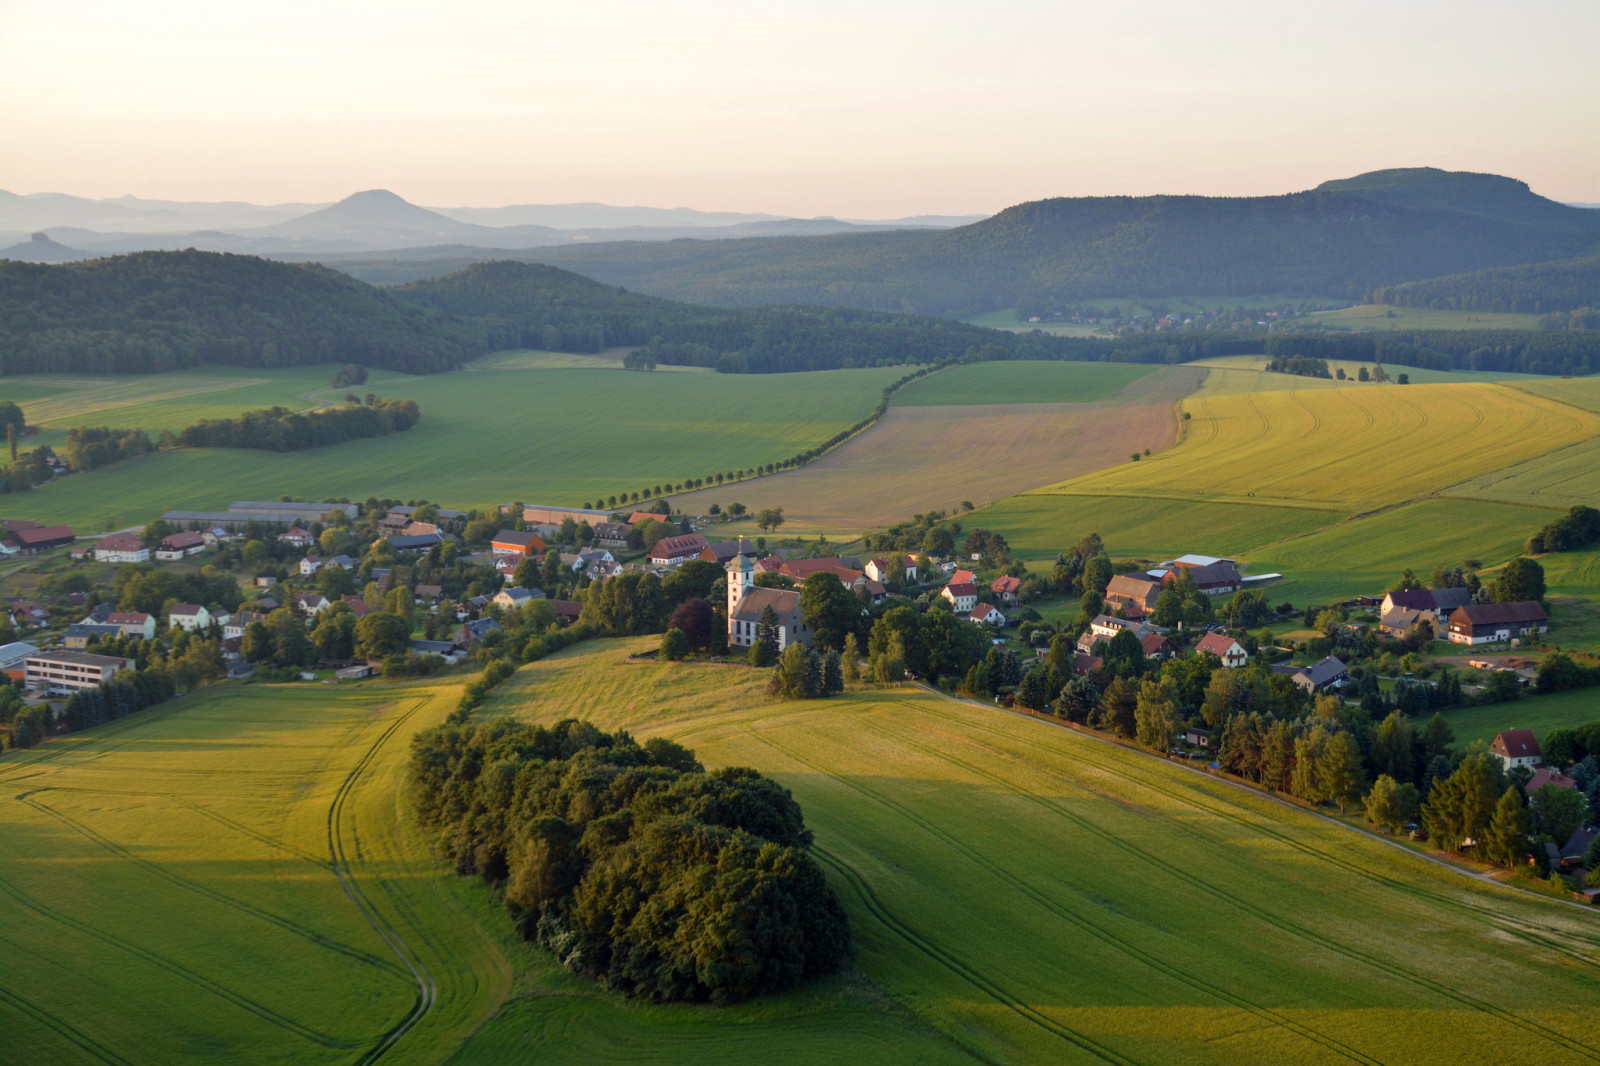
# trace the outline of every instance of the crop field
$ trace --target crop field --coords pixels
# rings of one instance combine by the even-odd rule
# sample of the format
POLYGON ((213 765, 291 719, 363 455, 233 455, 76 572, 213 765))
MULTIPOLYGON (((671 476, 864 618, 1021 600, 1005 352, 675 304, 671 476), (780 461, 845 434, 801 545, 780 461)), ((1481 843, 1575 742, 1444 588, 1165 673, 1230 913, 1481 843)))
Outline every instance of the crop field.
POLYGON ((1356 512, 1426 495, 1467 476, 1531 458, 1600 435, 1600 418, 1578 408, 1490 382, 1385 388, 1355 387, 1218 396, 1201 394, 1184 406, 1193 415, 1181 445, 1139 463, 1126 463, 1038 491, 1078 495, 1122 495, 1312 506, 1356 512), (1451 447, 1453 441, 1471 440, 1471 447, 1451 447))
POLYGON ((1600 375, 1583 378, 1565 378, 1545 377, 1522 382, 1519 386, 1529 391, 1600 412, 1600 375))
POLYGON ((1028 404, 1087 402, 1108 399, 1157 369, 1152 365, 1051 361, 998 361, 960 365, 912 383, 894 397, 893 403, 898 406, 1028 404))
POLYGON ((1485 371, 1442 371, 1384 363, 1384 368, 1391 381, 1387 383, 1363 383, 1357 380, 1361 368, 1372 369, 1373 363, 1338 359, 1326 360, 1331 374, 1344 368, 1348 380, 1312 378, 1265 370, 1271 357, 1264 354, 1209 358, 1185 365, 1202 366, 1214 369, 1200 390, 1206 394, 1224 394, 1236 392, 1277 391, 1300 388, 1353 387, 1384 389, 1399 387, 1392 382, 1402 373, 1407 374, 1411 385, 1467 382, 1472 381, 1512 381, 1522 383, 1548 383, 1561 380, 1542 375, 1485 371), (1254 381, 1243 372, 1254 373, 1254 381))
POLYGON ((1421 308, 1397 307, 1381 304, 1366 304, 1329 312, 1313 312, 1314 317, 1324 322, 1344 328, 1362 330, 1435 329, 1498 329, 1521 330, 1537 329, 1540 316, 1535 314, 1478 312, 1421 308))
POLYGON ((1593 504, 1600 495, 1600 439, 1590 439, 1497 470, 1486 472, 1443 489, 1444 493, 1468 498, 1522 503, 1538 506, 1566 508, 1576 504, 1593 504))
POLYGON ((509 988, 510 966, 459 897, 456 885, 397 818, 398 791, 413 731, 440 721, 454 703, 456 686, 223 686, 0 760, 0 892, 7 914, 0 926, 0 1063, 174 1063, 211 1058, 253 1063, 366 1062, 392 1039, 404 1060, 440 1060, 489 1015, 509 988))
MULTIPOLYGON (((1193 387, 1197 374, 1185 368, 1166 368, 1137 377, 1111 398, 1089 403, 1000 404, 892 406, 882 422, 802 469, 727 487, 679 495, 672 501, 691 513, 706 511, 712 503, 741 502, 752 509, 783 506, 787 520, 782 532, 855 531, 883 526, 929 510, 954 508, 964 500, 980 504, 1026 490, 1072 473, 1094 471, 1147 447, 1154 452, 1170 445, 1176 434, 1175 402, 1193 387)), ((1053 368, 1064 364, 1032 363, 1031 368, 1053 368)), ((934 375, 933 382, 965 367, 934 375)))
POLYGON ((780 460, 825 439, 870 413, 883 387, 904 373, 892 367, 785 375, 646 374, 605 369, 479 370, 397 380, 376 390, 387 398, 413 398, 422 406, 423 422, 407 433, 289 454, 223 449, 185 449, 143 457, 37 488, 7 507, 8 516, 62 522, 86 531, 146 523, 168 508, 216 509, 236 499, 352 497, 428 498, 452 506, 493 505, 517 499, 575 505, 587 499, 780 460))
MULTIPOLYGON (((818 838, 815 851, 851 915, 860 972, 956 1046, 988 1061, 1230 1062, 1416 1061, 1583 1062, 1600 1055, 1592 1022, 1600 1003, 1600 930, 1589 913, 1469 879, 1301 810, 1073 732, 908 687, 810 703, 775 703, 758 694, 763 677, 737 668, 622 664, 622 656, 651 642, 594 642, 526 668, 496 692, 487 709, 547 722, 569 715, 689 744, 710 765, 751 765, 792 788, 818 838)), ((531 992, 513 999, 463 1048, 459 1062, 494 1061, 517 1049, 530 1058, 608 1059, 625 1039, 629 1058, 719 1060, 751 1052, 709 1041, 684 1055, 683 1031, 655 1025, 643 1009, 619 1033, 604 1010, 569 1016, 531 992)), ((876 1045, 851 1058, 890 1058, 905 1050, 876 1045)))

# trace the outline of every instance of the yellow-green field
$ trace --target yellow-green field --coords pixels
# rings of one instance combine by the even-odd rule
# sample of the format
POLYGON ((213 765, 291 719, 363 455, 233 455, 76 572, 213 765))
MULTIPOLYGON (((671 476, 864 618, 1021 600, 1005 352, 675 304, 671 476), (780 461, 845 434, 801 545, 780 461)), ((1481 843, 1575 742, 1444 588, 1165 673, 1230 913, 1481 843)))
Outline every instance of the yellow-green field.
POLYGON ((1120 495, 1319 507, 1354 512, 1429 494, 1468 475, 1532 458, 1600 435, 1600 416, 1499 384, 1468 383, 1379 388, 1357 386, 1230 395, 1200 394, 1184 406, 1191 415, 1185 441, 1165 453, 1047 487, 1039 492, 1078 495, 1120 495))
MULTIPOLYGON (((818 838, 816 851, 850 911, 861 972, 948 1039, 986 1061, 1225 1062, 1581 1062, 1600 1054, 1592 1023, 1600 1004, 1600 929, 1592 914, 1475 881, 1291 807, 1063 729, 909 688, 812 703, 769 703, 758 693, 763 678, 736 668, 623 664, 623 655, 650 642, 596 642, 533 665, 497 691, 488 710, 546 722, 569 715, 689 744, 710 764, 751 764, 792 788, 818 838)), ((618 1044, 600 1016, 563 1024, 535 992, 513 1000, 465 1046, 459 1061, 498 1061, 516 1048, 538 1060, 554 1040, 567 1058, 603 1057, 618 1044)), ((630 1053, 643 1061, 665 1058, 645 1031, 629 1028, 630 1053)), ((852 1059, 879 1059, 880 1048, 866 1048, 852 1059)))
POLYGON ((1520 330, 1537 329, 1540 316, 1535 314, 1502 313, 1399 307, 1382 304, 1365 304, 1334 311, 1312 313, 1314 318, 1342 328, 1364 330, 1430 329, 1501 329, 1520 330))
POLYGON ((1332 375, 1342 368, 1347 374, 1347 380, 1313 378, 1265 370, 1272 357, 1262 354, 1208 358, 1188 365, 1208 367, 1214 371, 1201 388, 1206 394, 1334 387, 1356 387, 1382 389, 1400 387, 1395 383, 1400 374, 1406 374, 1411 385, 1467 382, 1472 381, 1514 381, 1518 383, 1544 385, 1562 380, 1543 375, 1487 371, 1445 371, 1383 363, 1390 382, 1359 382, 1359 371, 1364 367, 1370 372, 1375 363, 1339 359, 1325 360, 1332 375))

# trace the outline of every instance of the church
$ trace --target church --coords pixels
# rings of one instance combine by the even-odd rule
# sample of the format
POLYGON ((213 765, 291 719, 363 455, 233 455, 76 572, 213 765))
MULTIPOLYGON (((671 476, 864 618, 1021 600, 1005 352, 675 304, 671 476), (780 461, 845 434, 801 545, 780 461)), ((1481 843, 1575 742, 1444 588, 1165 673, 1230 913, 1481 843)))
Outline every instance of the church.
POLYGON ((749 647, 756 642, 758 625, 764 610, 770 606, 777 620, 776 637, 777 650, 781 652, 791 643, 797 641, 810 646, 811 636, 801 618, 801 591, 765 588, 755 586, 755 561, 752 556, 740 554, 726 563, 728 606, 728 643, 730 647, 749 647))

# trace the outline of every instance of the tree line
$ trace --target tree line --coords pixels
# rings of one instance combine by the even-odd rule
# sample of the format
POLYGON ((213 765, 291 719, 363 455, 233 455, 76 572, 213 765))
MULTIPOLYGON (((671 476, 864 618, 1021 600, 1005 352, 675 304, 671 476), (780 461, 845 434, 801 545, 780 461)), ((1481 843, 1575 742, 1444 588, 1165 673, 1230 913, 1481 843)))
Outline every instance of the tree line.
POLYGON ((1370 295, 1369 301, 1397 306, 1485 312, 1545 314, 1600 307, 1600 257, 1589 257, 1487 269, 1408 282, 1377 288, 1370 295))
POLYGON ((176 446, 246 448, 284 452, 301 450, 406 431, 416 426, 420 420, 420 408, 414 400, 382 400, 369 395, 367 403, 349 403, 302 412, 294 412, 280 406, 247 412, 233 418, 205 419, 178 432, 173 442, 176 446))
POLYGON ((421 733, 413 740, 410 783, 420 822, 434 831, 459 874, 476 875, 499 887, 519 933, 546 946, 566 969, 618 992, 650 999, 730 1003, 783 989, 838 969, 847 956, 851 939, 846 914, 809 851, 812 836, 790 792, 751 769, 729 768, 707 772, 687 748, 656 737, 640 744, 625 732, 610 734, 570 718, 547 727, 504 720, 449 724, 421 733))

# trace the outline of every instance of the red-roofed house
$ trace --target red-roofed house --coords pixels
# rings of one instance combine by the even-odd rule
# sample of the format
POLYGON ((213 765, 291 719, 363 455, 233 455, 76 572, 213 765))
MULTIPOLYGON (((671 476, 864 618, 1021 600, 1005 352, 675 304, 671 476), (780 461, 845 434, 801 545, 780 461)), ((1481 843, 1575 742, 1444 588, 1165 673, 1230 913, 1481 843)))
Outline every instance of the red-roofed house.
POLYGON ((1165 660, 1171 658, 1177 654, 1177 646, 1165 635, 1158 633, 1152 632, 1144 635, 1141 639, 1141 644, 1146 658, 1158 660, 1165 660))
POLYGON ((119 626, 124 634, 134 636, 147 640, 154 638, 156 621, 153 615, 142 612, 111 612, 104 617, 104 624, 119 626))
POLYGON ((990 604, 980 603, 968 614, 968 619, 975 623, 997 626, 1004 626, 1007 621, 999 609, 990 604))
POLYGON ((491 540, 491 549, 494 555, 521 556, 537 554, 542 555, 547 549, 545 541, 535 533, 531 531, 500 530, 491 540))
POLYGON ((1538 767, 1543 765, 1542 751, 1533 732, 1526 729, 1514 729, 1497 733, 1491 742, 1490 753, 1499 759, 1507 771, 1516 766, 1538 767))
POLYGON ((133 534, 119 533, 104 538, 95 544, 94 557, 97 562, 126 563, 143 563, 149 561, 150 551, 141 538, 133 534))
POLYGON ((1196 652, 1210 652, 1218 657, 1226 668, 1241 668, 1248 662, 1248 654, 1241 644, 1232 638, 1220 633, 1209 633, 1196 644, 1196 652))
POLYGON ((352 594, 346 594, 341 596, 341 602, 350 608, 351 612, 358 617, 365 615, 369 611, 369 607, 365 601, 361 596, 352 594))
POLYGON ((49 550, 58 547, 73 544, 75 536, 69 527, 62 525, 53 526, 12 530, 10 538, 17 543, 20 554, 28 555, 49 550))
POLYGON ((666 523, 670 521, 670 516, 658 513, 639 511, 630 515, 628 523, 635 526, 641 526, 650 521, 654 521, 666 523))
POLYGON ((1524 790, 1526 795, 1532 796, 1542 788, 1548 785, 1570 790, 1578 788, 1578 782, 1573 778, 1546 767, 1539 767, 1533 774, 1524 790))
POLYGON ((1448 640, 1453 643, 1473 645, 1501 641, 1548 631, 1548 617, 1542 606, 1535 600, 1507 603, 1481 604, 1458 607, 1449 616, 1448 640))
POLYGON ((1018 603, 1018 591, 1022 583, 1021 579, 1013 576, 1001 576, 992 582, 991 589, 1000 599, 1002 603, 1013 604, 1018 603))
POLYGON ((963 569, 956 569, 950 576, 949 583, 971 583, 975 584, 976 576, 974 572, 963 569))
POLYGON ((196 554, 204 550, 206 546, 204 538, 200 533, 191 531, 177 532, 164 538, 158 543, 155 553, 157 559, 167 561, 177 560, 189 555, 196 554))
POLYGON ((977 606, 977 592, 974 584, 970 581, 958 582, 953 581, 942 589, 940 595, 952 604, 953 612, 959 615, 970 614, 977 606))
POLYGON ((658 566, 674 566, 695 558, 709 546, 703 535, 696 533, 662 538, 651 550, 649 558, 651 563, 658 566))
POLYGON ((315 541, 310 532, 296 525, 280 535, 279 539, 284 542, 293 546, 303 548, 308 547, 315 541))

